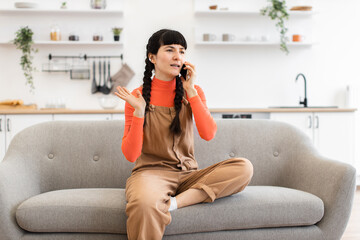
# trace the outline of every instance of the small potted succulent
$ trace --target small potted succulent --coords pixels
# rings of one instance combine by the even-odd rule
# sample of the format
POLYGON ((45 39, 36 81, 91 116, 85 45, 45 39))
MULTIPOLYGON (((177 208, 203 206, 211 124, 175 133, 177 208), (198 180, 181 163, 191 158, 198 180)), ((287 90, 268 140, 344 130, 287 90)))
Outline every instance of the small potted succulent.
POLYGON ((114 27, 113 29, 112 27, 112 31, 114 36, 114 41, 119 41, 120 39, 120 35, 123 29, 118 27, 114 27))
POLYGON ((65 0, 63 3, 62 1, 60 8, 63 9, 67 9, 67 3, 65 0))

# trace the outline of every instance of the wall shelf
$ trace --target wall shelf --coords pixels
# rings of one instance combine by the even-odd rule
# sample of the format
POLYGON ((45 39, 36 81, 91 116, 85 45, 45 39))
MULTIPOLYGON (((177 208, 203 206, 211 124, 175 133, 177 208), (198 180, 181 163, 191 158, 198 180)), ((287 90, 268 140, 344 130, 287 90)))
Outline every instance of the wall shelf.
MULTIPOLYGON (((210 46, 214 47, 229 46, 235 47, 240 46, 280 46, 279 32, 278 32, 274 22, 267 16, 262 15, 261 11, 266 5, 257 1, 255 4, 252 0, 242 1, 234 0, 224 1, 219 4, 215 10, 209 9, 210 6, 215 5, 214 2, 199 0, 194 0, 194 15, 197 22, 194 31, 196 46, 210 46), (234 41, 222 41, 224 34, 229 34, 229 38, 234 41), (209 34, 209 38, 215 41, 203 41, 205 34, 209 34)), ((288 10, 289 18, 286 27, 291 29, 291 32, 288 32, 287 37, 290 41, 287 41, 287 47, 296 48, 310 47, 317 43, 313 42, 312 33, 310 28, 313 20, 312 16, 319 13, 313 9, 309 11, 288 10), (292 42, 292 35, 296 34, 307 37, 304 42, 292 42)))
POLYGON ((34 9, 0 9, 0 13, 5 14, 21 14, 25 13, 36 14, 42 13, 67 14, 114 14, 123 15, 123 11, 121 10, 117 10, 97 9, 90 9, 86 10, 80 9, 42 9, 36 8, 34 9))
MULTIPOLYGON (((240 15, 249 16, 263 16, 260 14, 260 10, 256 11, 252 11, 228 10, 199 10, 195 11, 195 13, 196 16, 218 16, 233 15, 237 15, 242 16, 240 15)), ((290 18, 292 16, 309 16, 319 13, 315 11, 289 11, 290 18)))
MULTIPOLYGON (((205 46, 209 45, 214 46, 243 46, 260 45, 267 46, 280 45, 280 42, 244 42, 246 41, 241 42, 237 41, 238 42, 218 42, 220 41, 214 42, 209 42, 199 41, 195 43, 195 44, 199 46, 205 46)), ((286 44, 289 46, 311 46, 317 43, 308 42, 304 42, 298 43, 290 42, 286 44)))
MULTIPOLYGON (((100 45, 119 46, 123 46, 123 42, 105 41, 94 42, 92 41, 36 41, 35 40, 34 45, 100 45)), ((0 45, 13 45, 13 43, 9 42, 0 42, 0 45)))

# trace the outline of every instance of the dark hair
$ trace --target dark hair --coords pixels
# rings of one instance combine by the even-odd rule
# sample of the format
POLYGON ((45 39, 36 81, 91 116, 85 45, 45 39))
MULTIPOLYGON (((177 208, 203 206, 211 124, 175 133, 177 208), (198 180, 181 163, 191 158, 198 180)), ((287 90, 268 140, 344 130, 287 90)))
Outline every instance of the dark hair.
MULTIPOLYGON (((149 54, 157 54, 160 47, 164 45, 178 44, 182 46, 187 50, 187 45, 186 41, 184 37, 180 32, 172 30, 166 29, 161 29, 153 34, 149 39, 146 48, 146 56, 145 63, 146 63, 143 80, 143 84, 142 95, 146 102, 145 115, 149 110, 150 99, 151 93, 152 71, 155 67, 153 63, 149 59, 149 54)), ((176 76, 176 94, 174 100, 174 104, 176 112, 176 115, 171 124, 170 129, 173 133, 177 134, 181 134, 181 129, 179 115, 182 105, 182 100, 184 95, 184 91, 183 87, 182 82, 179 76, 176 76)), ((146 118, 145 116, 144 127, 146 122, 146 118)))

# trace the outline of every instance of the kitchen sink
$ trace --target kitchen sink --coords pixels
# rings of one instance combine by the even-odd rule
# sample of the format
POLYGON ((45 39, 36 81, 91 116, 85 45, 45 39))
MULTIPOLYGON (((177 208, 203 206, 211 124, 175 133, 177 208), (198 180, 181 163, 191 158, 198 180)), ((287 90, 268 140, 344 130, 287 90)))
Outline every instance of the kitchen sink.
POLYGON ((338 108, 338 106, 310 106, 306 107, 302 106, 271 106, 268 108, 338 108))

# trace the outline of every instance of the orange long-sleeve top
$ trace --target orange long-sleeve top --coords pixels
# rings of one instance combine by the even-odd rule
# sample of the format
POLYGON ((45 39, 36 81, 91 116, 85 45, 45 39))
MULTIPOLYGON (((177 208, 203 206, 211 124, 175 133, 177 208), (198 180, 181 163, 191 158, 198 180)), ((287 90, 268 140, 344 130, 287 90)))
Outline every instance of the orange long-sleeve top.
MULTIPOLYGON (((124 133, 122 141, 122 151, 127 160, 134 163, 141 154, 143 139, 143 130, 144 118, 133 116, 134 108, 126 102, 125 105, 125 124, 124 133)), ((198 85, 194 85, 198 95, 188 98, 187 93, 185 98, 189 101, 193 114, 196 126, 200 136, 203 140, 209 141, 215 137, 217 126, 207 107, 204 92, 198 85)), ((176 81, 175 77, 172 81, 164 81, 154 77, 152 81, 150 104, 157 106, 172 107, 174 106, 174 102, 176 86, 176 81)), ((136 90, 139 90, 142 94, 142 86, 133 90, 132 93, 136 97, 136 90)))

